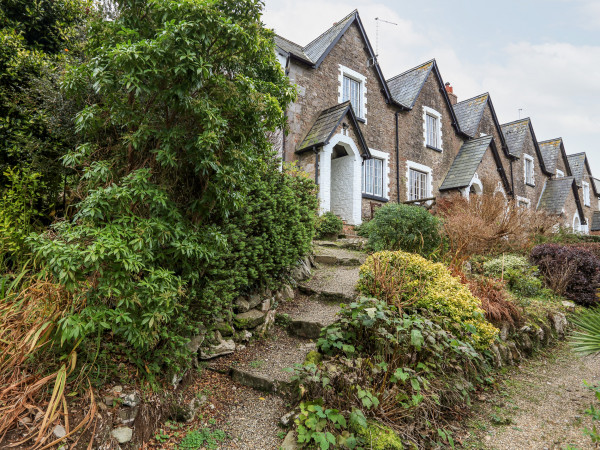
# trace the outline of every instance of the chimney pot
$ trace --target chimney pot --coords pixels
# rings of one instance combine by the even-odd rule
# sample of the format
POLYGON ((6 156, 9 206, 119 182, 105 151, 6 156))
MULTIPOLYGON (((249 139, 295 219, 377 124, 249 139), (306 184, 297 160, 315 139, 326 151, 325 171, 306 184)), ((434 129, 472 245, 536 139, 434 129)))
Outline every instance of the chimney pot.
POLYGON ((451 82, 446 82, 445 84, 445 88, 451 103, 453 105, 457 104, 458 100, 457 99, 457 95, 453 93, 453 88, 450 83, 451 82))

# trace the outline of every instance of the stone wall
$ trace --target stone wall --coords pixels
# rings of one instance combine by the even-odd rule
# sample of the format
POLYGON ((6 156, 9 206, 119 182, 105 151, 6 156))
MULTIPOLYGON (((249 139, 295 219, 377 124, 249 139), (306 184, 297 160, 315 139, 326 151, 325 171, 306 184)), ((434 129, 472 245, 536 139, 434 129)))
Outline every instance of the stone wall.
POLYGON ((521 158, 513 162, 513 174, 515 195, 523 198, 529 200, 530 208, 536 209, 540 197, 545 183, 548 178, 542 171, 540 162, 537 155, 533 139, 530 130, 527 130, 527 134, 523 148, 523 152, 521 158), (534 186, 527 185, 525 182, 525 155, 532 156, 534 163, 534 186))

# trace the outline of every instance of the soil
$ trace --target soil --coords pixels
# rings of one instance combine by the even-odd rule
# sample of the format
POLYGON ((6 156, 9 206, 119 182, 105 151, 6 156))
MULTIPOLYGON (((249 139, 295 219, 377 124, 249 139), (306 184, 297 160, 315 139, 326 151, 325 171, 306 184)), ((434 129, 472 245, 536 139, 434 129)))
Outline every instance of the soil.
POLYGON ((509 369, 504 380, 500 382, 498 392, 493 394, 483 394, 480 398, 485 400, 476 404, 476 412, 469 424, 469 429, 464 441, 464 448, 508 450, 592 449, 597 448, 583 432, 586 427, 590 429, 593 425, 589 416, 583 412, 593 404, 597 404, 594 394, 585 384, 598 384, 600 380, 600 357, 581 357, 573 353, 565 342, 525 362, 518 367, 509 369))

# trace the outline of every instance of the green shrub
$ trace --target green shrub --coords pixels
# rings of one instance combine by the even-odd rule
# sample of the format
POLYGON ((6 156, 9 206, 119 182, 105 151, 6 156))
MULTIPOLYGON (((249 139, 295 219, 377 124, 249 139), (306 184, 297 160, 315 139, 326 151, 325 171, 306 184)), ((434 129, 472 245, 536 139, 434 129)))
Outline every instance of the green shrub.
POLYGON ((531 265, 526 257, 516 255, 505 255, 505 256, 492 259, 487 261, 483 265, 485 275, 497 278, 503 278, 506 282, 509 289, 515 294, 525 297, 532 297, 538 295, 543 288, 543 283, 537 276, 537 267, 531 265))
POLYGON ((326 212, 317 219, 315 224, 316 234, 316 239, 323 239, 327 238, 336 237, 342 231, 343 227, 343 221, 337 216, 331 212, 326 212))
POLYGON ((363 236, 368 238, 368 248, 373 251, 392 250, 390 251, 400 250, 413 253, 418 253, 424 256, 429 256, 441 245, 442 241, 440 231, 440 220, 421 207, 389 203, 377 209, 372 220, 360 227, 359 233, 363 236))
POLYGON ((496 337, 498 330, 486 320, 480 302, 458 278, 452 276, 446 267, 440 263, 434 263, 418 255, 402 252, 389 252, 385 251, 376 253, 368 257, 365 263, 360 269, 360 277, 357 288, 363 294, 375 297, 408 312, 419 312, 429 318, 442 322, 447 329, 479 349, 486 349, 496 337))
POLYGON ((365 442, 366 448, 374 450, 400 450, 404 449, 402 442, 398 435, 390 428, 373 421, 368 421, 367 427, 356 427, 355 432, 359 438, 362 438, 365 442))
MULTIPOLYGON (((322 364, 297 366, 295 376, 302 387, 304 398, 315 399, 333 409, 340 411, 362 411, 370 420, 394 424, 403 436, 420 448, 430 448, 423 441, 439 438, 437 430, 431 428, 433 423, 439 425, 466 406, 477 382, 485 378, 490 368, 480 353, 468 342, 462 340, 431 320, 417 314, 407 314, 381 300, 361 298, 342 308, 338 321, 324 328, 316 345, 325 358, 322 364)), ((359 440, 364 439, 365 448, 400 448, 397 436, 375 424, 355 421, 350 423, 350 428, 359 440), (373 427, 380 429, 381 433, 372 434, 373 427), (394 447, 385 447, 385 441, 394 447)))

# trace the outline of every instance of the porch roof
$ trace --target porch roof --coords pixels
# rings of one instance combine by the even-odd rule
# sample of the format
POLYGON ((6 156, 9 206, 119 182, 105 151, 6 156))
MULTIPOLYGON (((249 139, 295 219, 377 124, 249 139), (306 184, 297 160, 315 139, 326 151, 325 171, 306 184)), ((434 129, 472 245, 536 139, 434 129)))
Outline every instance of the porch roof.
POLYGON ((444 190, 457 189, 467 187, 470 183, 481 162, 486 151, 492 142, 493 137, 488 135, 480 138, 467 141, 462 146, 442 184, 439 189, 444 190))

